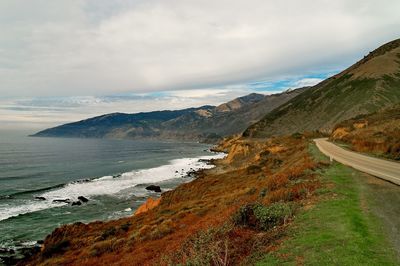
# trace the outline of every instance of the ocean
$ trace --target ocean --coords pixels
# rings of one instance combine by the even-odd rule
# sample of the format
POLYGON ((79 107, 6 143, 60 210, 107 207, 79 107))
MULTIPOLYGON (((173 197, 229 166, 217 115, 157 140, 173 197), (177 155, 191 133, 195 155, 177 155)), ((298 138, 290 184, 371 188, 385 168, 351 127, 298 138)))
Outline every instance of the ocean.
POLYGON ((28 137, 25 132, 0 132, 0 249, 14 249, 35 244, 58 226, 79 221, 85 223, 97 220, 109 220, 132 215, 135 209, 150 196, 157 197, 161 194, 149 191, 144 188, 150 184, 158 184, 164 192, 182 183, 192 180, 187 174, 188 171, 212 167, 200 159, 209 159, 223 156, 209 152, 209 146, 204 144, 150 141, 95 139, 41 138, 28 137), (53 201, 62 200, 77 201, 80 195, 90 200, 79 206, 74 206, 70 203, 53 201))

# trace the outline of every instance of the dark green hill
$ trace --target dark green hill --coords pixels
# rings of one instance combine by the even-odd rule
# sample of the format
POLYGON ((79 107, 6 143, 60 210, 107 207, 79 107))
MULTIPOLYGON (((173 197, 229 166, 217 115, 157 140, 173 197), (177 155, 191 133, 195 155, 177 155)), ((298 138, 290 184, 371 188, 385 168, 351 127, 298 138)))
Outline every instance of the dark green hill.
POLYGON ((389 107, 400 102, 400 38, 380 47, 349 68, 311 88, 268 114, 258 122, 249 127, 243 134, 245 137, 266 137, 274 135, 289 134, 297 132, 319 130, 329 132, 335 124, 358 115, 374 112, 383 108, 389 107))
POLYGON ((248 126, 257 121, 270 111, 303 92, 307 88, 303 88, 293 91, 270 95, 257 94, 253 93, 233 100, 218 106, 205 106, 173 111, 160 111, 132 114, 116 113, 104 115, 47 129, 37 133, 32 136, 45 137, 69 137, 92 138, 155 139, 171 139, 205 141, 215 141, 227 135, 242 133, 248 126))

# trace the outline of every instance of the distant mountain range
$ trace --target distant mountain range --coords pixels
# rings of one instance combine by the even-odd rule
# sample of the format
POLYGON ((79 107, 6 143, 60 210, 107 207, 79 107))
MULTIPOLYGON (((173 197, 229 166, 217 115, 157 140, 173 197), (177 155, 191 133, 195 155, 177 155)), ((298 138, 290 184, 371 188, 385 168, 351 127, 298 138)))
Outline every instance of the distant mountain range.
POLYGON ((113 113, 55 127, 38 132, 33 136, 100 138, 159 139, 194 140, 201 141, 214 142, 225 136, 242 133, 244 137, 251 137, 258 138, 289 134, 300 132, 317 130, 329 133, 336 124, 359 115, 372 113, 394 105, 400 103, 400 38, 382 46, 370 53, 357 63, 340 73, 323 81, 317 85, 271 95, 265 95, 253 93, 233 100, 218 106, 205 106, 174 111, 161 111, 133 114, 113 113))
POLYGON ((329 133, 336 124, 344 120, 349 119, 358 115, 371 113, 398 103, 400 103, 400 38, 382 46, 370 53, 357 63, 340 73, 314 86, 271 112, 267 113, 261 120, 248 128, 243 135, 247 137, 268 137, 274 135, 285 134, 289 134, 297 132, 320 130, 329 133))
POLYGON ((307 89, 307 87, 271 95, 266 95, 253 93, 233 100, 218 106, 205 106, 173 111, 167 110, 132 114, 118 113, 108 114, 80 121, 59 126, 41 131, 33 135, 37 137, 64 137, 97 138, 140 139, 161 139, 192 140, 209 142, 213 142, 221 138, 229 135, 242 133, 246 128, 260 119, 267 113, 298 95, 307 89))

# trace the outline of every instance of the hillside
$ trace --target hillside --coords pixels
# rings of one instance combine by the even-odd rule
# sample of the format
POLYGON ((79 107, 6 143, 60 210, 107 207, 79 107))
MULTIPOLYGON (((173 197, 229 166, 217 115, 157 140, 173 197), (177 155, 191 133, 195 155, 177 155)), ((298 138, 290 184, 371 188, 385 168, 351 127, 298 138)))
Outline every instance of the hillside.
POLYGON ((333 262, 339 265, 397 265, 391 247, 382 231, 376 216, 364 208, 365 197, 357 181, 359 173, 339 164, 331 163, 317 151, 311 140, 317 136, 304 135, 263 139, 228 138, 215 149, 228 152, 226 159, 214 161, 216 168, 200 171, 196 179, 164 193, 156 200, 148 199, 133 216, 111 221, 62 225, 47 236, 41 249, 35 254, 18 265, 256 265, 329 265, 333 262))
POLYGON ((303 92, 307 88, 303 88, 293 91, 270 95, 257 94, 253 93, 233 100, 227 103, 222 104, 216 107, 212 106, 205 106, 174 111, 161 111, 132 114, 116 113, 104 115, 72 123, 67 124, 44 130, 33 135, 39 137, 69 137, 92 138, 110 138, 141 139, 145 138, 154 139, 172 139, 189 140, 214 141, 222 137, 243 132, 248 126, 257 121, 270 111, 303 92))
POLYGON ((395 160, 400 160, 400 105, 368 115, 362 115, 353 119, 347 120, 337 125, 330 136, 331 140, 346 144, 354 151, 370 153, 395 160))
POLYGON ((382 46, 370 53, 361 60, 349 68, 338 74, 320 83, 276 109, 266 115, 258 122, 249 127, 243 134, 247 137, 265 137, 282 134, 289 134, 298 132, 318 130, 329 132, 337 123, 356 116, 373 112, 400 102, 400 38, 382 46))

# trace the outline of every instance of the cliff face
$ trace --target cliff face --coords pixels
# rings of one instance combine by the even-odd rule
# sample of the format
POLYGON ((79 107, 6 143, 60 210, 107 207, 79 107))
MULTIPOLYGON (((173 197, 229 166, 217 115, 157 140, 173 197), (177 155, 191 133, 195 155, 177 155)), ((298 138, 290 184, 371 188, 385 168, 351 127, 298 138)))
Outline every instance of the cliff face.
POLYGON ((172 191, 163 193, 161 199, 144 204, 142 209, 134 216, 114 221, 85 224, 79 223, 61 226, 46 238, 42 251, 29 261, 24 263, 30 265, 155 265, 187 263, 198 261, 209 262, 228 259, 231 264, 236 265, 242 263, 252 254, 272 246, 281 236, 291 219, 294 203, 301 204, 312 197, 314 190, 320 185, 311 172, 315 165, 308 153, 308 141, 302 138, 289 138, 271 139, 267 141, 252 141, 239 138, 226 140, 217 148, 226 150, 229 154, 227 158, 216 162, 216 168, 200 172, 196 180, 182 185, 172 191), (268 206, 273 206, 271 210, 282 214, 274 220, 267 223, 260 221, 250 213, 242 212, 241 208, 251 208, 257 201, 258 207, 269 211, 268 206), (250 222, 246 225, 246 215, 250 215, 250 222), (230 251, 225 255, 226 250, 230 251))
POLYGON ((400 103, 400 39, 386 44, 380 47, 349 68, 311 88, 268 114, 258 122, 249 127, 244 133, 244 136, 255 137, 265 137, 282 134, 291 134, 297 132, 320 130, 328 132, 338 123, 361 114, 367 114, 400 103))
POLYGON ((33 136, 58 137, 104 138, 144 139, 159 139, 194 140, 214 142, 228 135, 241 133, 251 124, 255 122, 270 111, 301 93, 305 88, 290 92, 271 95, 251 94, 234 100, 216 107, 212 106, 205 106, 174 111, 161 111, 145 113, 131 114, 115 113, 101 116, 44 130, 33 136))

